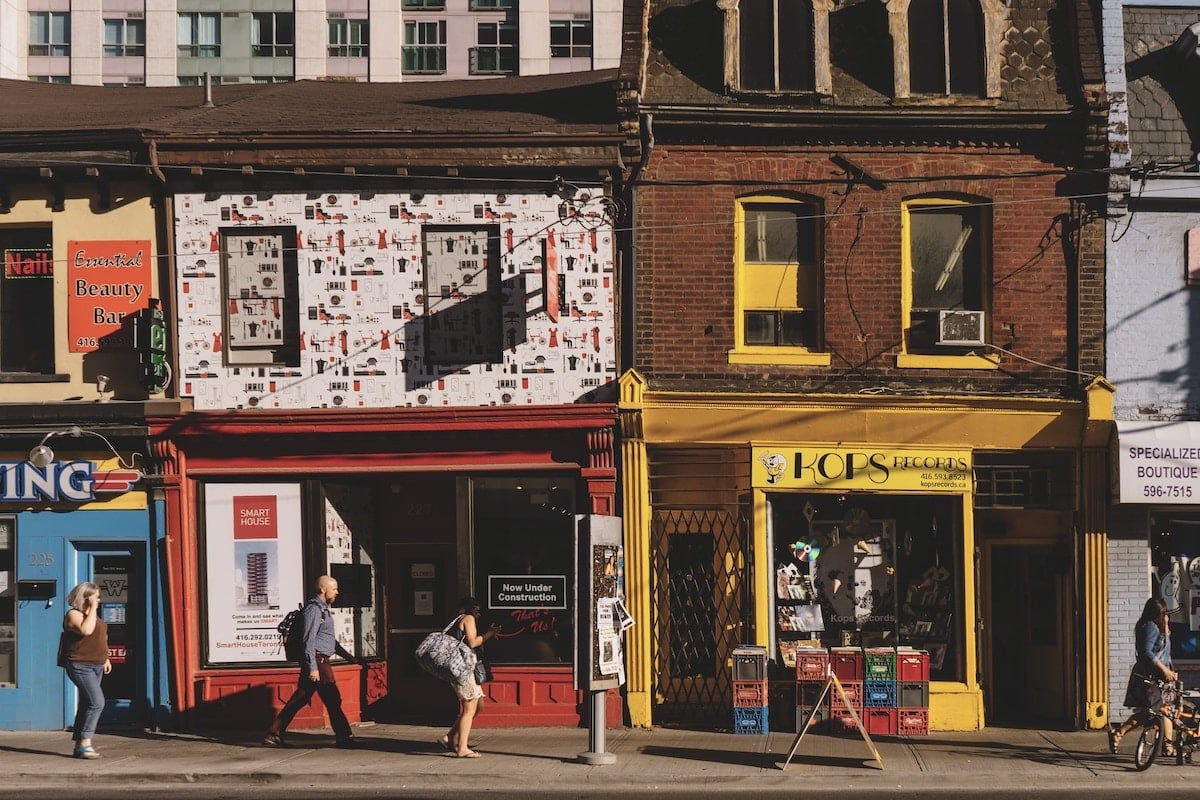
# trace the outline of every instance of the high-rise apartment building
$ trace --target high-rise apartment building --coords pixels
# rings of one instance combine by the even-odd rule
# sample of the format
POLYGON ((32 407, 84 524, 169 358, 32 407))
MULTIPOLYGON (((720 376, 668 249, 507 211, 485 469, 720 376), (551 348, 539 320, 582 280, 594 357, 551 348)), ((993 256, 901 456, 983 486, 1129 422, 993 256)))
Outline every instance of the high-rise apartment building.
POLYGON ((163 86, 200 83, 207 72, 215 83, 271 82, 319 78, 380 82, 546 74, 611 68, 619 65, 621 0, 413 0, 0 0, 0 77, 83 84, 163 86))

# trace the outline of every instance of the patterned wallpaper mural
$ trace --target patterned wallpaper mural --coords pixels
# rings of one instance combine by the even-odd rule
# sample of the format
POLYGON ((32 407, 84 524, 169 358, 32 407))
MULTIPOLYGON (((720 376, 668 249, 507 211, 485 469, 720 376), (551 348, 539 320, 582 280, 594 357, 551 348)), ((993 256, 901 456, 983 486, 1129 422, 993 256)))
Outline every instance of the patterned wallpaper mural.
POLYGON ((615 380, 613 234, 598 187, 586 187, 571 195, 299 193, 177 196, 175 226, 178 280, 180 390, 198 409, 527 405, 610 399, 606 387, 615 380))

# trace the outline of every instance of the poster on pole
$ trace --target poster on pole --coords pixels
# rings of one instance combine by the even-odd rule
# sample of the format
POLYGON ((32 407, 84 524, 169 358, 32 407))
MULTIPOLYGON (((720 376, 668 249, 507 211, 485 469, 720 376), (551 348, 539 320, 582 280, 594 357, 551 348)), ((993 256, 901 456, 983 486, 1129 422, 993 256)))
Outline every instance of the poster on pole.
POLYGON ((301 513, 301 488, 299 484, 207 484, 205 494, 206 661, 212 664, 279 662, 286 660, 280 646, 276 627, 284 615, 304 601, 301 513))

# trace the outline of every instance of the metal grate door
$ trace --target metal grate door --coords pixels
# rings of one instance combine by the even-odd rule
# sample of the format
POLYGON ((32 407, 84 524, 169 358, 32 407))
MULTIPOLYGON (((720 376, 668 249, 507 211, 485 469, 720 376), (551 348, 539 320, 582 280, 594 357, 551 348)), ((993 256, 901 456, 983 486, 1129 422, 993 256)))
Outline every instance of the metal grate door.
POLYGON ((652 520, 652 590, 653 672, 656 721, 728 726, 730 718, 731 682, 729 662, 733 648, 751 639, 752 606, 747 569, 751 562, 744 518, 722 509, 656 510, 652 520))

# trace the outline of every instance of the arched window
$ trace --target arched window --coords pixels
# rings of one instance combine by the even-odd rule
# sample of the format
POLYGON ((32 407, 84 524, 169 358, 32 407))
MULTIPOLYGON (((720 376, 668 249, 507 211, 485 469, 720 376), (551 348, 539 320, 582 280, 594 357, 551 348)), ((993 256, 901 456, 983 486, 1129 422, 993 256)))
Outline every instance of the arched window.
POLYGON ((911 0, 908 11, 908 40, 910 55, 910 91, 919 94, 982 96, 985 86, 984 66, 985 46, 985 25, 979 0, 911 0))
POLYGON ((739 26, 741 91, 813 91, 815 79, 813 10, 809 0, 739 0, 739 26))

